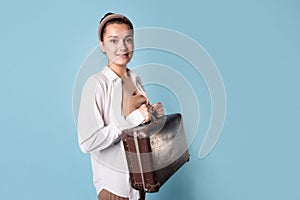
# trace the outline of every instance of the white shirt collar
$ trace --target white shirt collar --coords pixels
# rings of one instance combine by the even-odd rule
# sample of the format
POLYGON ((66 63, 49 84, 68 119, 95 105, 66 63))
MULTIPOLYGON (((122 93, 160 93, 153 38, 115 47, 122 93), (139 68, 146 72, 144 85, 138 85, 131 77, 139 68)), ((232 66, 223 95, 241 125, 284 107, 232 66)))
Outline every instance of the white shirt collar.
POLYGON ((113 70, 106 66, 104 68, 104 74, 109 80, 110 81, 112 82, 113 81, 120 78, 113 70))
MULTIPOLYGON (((108 80, 112 82, 113 81, 119 79, 121 79, 112 69, 107 66, 105 66, 103 70, 104 70, 103 74, 108 78, 108 80)), ((135 78, 136 76, 131 70, 127 68, 127 73, 129 73, 132 78, 135 78)))

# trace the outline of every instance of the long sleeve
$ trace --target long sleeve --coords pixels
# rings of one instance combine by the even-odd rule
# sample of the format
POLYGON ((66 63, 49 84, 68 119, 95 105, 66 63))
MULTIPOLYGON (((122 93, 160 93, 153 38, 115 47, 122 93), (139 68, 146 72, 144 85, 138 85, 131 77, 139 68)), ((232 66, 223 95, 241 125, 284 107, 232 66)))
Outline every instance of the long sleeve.
POLYGON ((118 137, 121 132, 121 128, 114 123, 104 124, 103 116, 110 110, 104 110, 103 105, 103 100, 106 94, 95 76, 93 76, 88 79, 83 88, 82 91, 80 106, 78 120, 78 138, 80 147, 83 153, 88 153, 94 151, 101 150, 106 148, 112 144, 114 140, 118 137))
MULTIPOLYGON (((77 127, 78 131, 78 139, 81 152, 88 153, 105 149, 113 144, 122 132, 122 130, 134 127, 140 124, 144 121, 144 118, 140 111, 137 109, 131 113, 125 118, 121 111, 122 95, 121 79, 111 74, 107 74, 107 72, 112 72, 107 70, 105 76, 101 73, 93 75, 87 80, 82 89, 80 106, 79 110, 77 127)), ((139 77, 134 74, 134 82, 138 90, 146 97, 146 94, 139 77)))

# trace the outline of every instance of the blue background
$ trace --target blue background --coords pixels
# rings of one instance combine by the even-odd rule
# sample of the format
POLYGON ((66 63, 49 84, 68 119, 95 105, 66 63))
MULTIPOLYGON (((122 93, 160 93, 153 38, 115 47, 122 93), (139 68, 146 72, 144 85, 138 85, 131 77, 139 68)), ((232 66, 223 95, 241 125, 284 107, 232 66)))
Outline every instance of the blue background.
POLYGON ((148 195, 149 200, 162 199, 219 200, 286 199, 293 200, 300 199, 300 164, 299 147, 300 81, 299 77, 300 69, 300 21, 299 2, 295 0, 227 1, 185 1, 155 0, 144 2, 136 0, 128 1, 91 1, 67 0, 39 1, 35 0, 19 1, 2 1, 0 7, 1 39, 0 52, 1 130, 0 199, 74 199, 96 199, 92 181, 89 156, 81 153, 77 143, 77 135, 72 114, 72 99, 73 85, 80 66, 88 54, 97 44, 97 25, 100 18, 108 11, 124 13, 132 20, 136 28, 151 26, 169 28, 189 35, 205 48, 218 66, 226 88, 227 100, 227 113, 225 125, 221 137, 213 151, 203 160, 197 159, 201 140, 201 132, 190 147, 191 161, 186 165, 161 189, 160 193, 148 195))

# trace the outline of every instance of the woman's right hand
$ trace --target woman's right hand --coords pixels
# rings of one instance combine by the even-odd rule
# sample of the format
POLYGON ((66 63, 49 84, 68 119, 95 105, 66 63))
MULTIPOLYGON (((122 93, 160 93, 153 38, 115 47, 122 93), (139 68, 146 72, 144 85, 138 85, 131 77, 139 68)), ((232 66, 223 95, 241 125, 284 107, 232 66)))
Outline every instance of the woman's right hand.
POLYGON ((144 117, 144 122, 149 122, 151 119, 151 114, 149 108, 146 104, 142 104, 138 109, 142 114, 144 117))
POLYGON ((142 104, 146 104, 147 103, 147 99, 144 95, 140 94, 138 95, 132 95, 129 100, 129 106, 131 110, 129 111, 131 112, 136 109, 140 107, 142 104))

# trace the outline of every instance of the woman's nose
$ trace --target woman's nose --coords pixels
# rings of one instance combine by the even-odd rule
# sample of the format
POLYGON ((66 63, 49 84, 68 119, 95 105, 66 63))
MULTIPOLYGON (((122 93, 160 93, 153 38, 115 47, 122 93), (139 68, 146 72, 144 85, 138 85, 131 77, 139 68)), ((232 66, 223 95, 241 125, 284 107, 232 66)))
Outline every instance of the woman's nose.
POLYGON ((120 41, 119 44, 119 49, 122 50, 127 50, 127 47, 125 41, 120 41))

